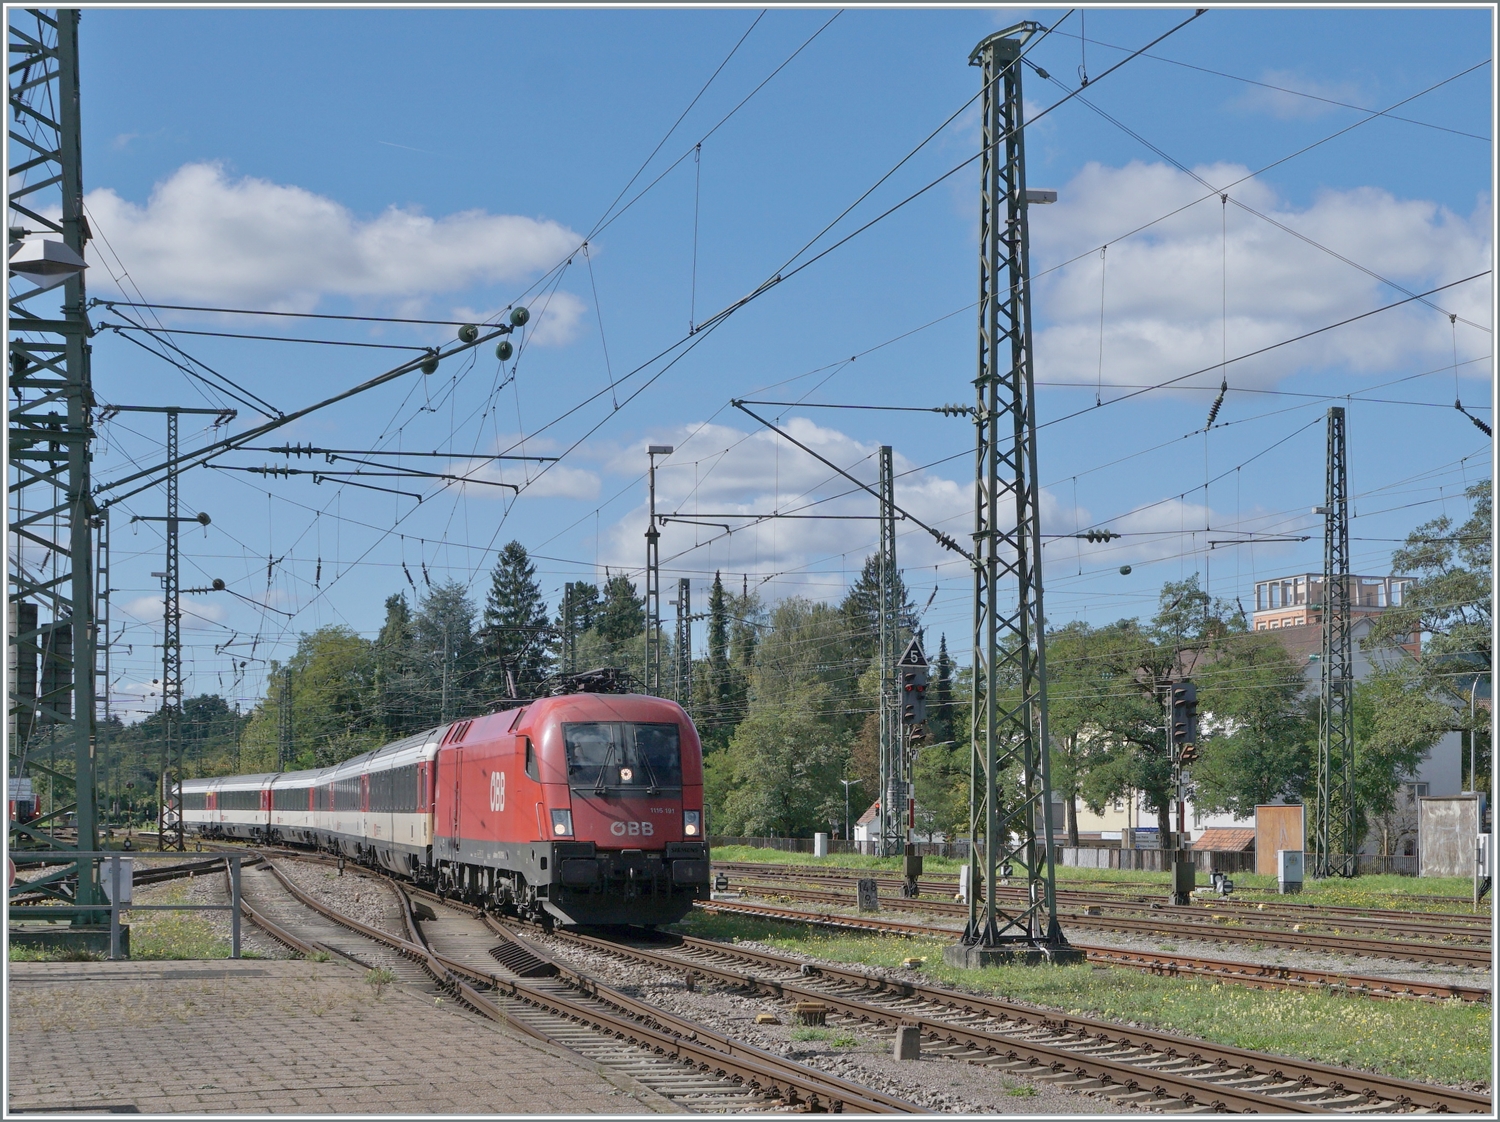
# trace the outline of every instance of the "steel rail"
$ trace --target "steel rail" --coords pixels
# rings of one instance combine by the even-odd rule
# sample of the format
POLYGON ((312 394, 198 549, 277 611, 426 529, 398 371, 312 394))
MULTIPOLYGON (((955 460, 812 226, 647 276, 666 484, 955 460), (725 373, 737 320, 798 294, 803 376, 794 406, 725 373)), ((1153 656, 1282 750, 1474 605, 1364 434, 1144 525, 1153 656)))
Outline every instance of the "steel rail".
MULTIPOLYGON (((1304 950, 1310 949, 1368 957, 1465 966, 1491 966, 1492 956, 1490 947, 1336 936, 1262 928, 1234 927, 1192 921, 1161 919, 1137 919, 1072 913, 1067 916, 1068 927, 1168 935, 1199 940, 1262 944, 1304 950)), ((797 889, 774 886, 749 886, 748 890, 763 895, 849 906, 856 904, 855 897, 829 891, 797 889)), ((889 897, 883 904, 894 910, 942 915, 966 913, 966 906, 947 901, 924 901, 889 897)))
MULTIPOLYGON (((305 956, 319 953, 332 954, 332 950, 318 943, 304 940, 262 913, 249 902, 242 890, 240 901, 242 912, 246 918, 272 938, 296 952, 305 956)), ((230 874, 227 861, 224 870, 227 885, 229 882, 230 874)))
MULTIPOLYGON (((1221 1072, 1232 1070, 1306 1087, 1312 1083, 1332 1093, 1444 1111, 1489 1112, 1491 1098, 1473 1093, 1238 1048, 1174 1034, 1117 1025, 1107 1021, 1052 1012, 996 998, 910 982, 825 963, 810 964, 768 952, 692 937, 658 936, 688 950, 740 960, 805 977, 825 977, 844 984, 952 1008, 967 1016, 977 1012, 1002 1022, 1011 1021, 1048 1031, 1075 1033, 1088 1040, 1126 1046, 1144 1046, 1161 1055, 1215 1064, 1221 1072)), ((554 938, 668 969, 700 974, 730 985, 745 986, 789 1000, 823 1001, 860 1020, 922 1025, 924 1033, 991 1051, 1014 1042, 1011 1036, 913 1016, 910 1010, 876 1007, 850 997, 781 980, 762 978, 663 953, 572 932, 557 931, 554 938)), ((1195 1094, 1209 1088, 1249 1096, 1243 1109, 1268 1109, 1287 1111, 1323 1112, 1328 1103, 1304 1103, 1175 1073, 1190 1096, 1184 1102, 1204 1101, 1195 1094)))
MULTIPOLYGON (((1158 898, 1120 891, 1090 891, 1059 888, 1057 893, 1060 904, 1064 902, 1122 908, 1133 904, 1162 907, 1170 911, 1190 911, 1241 912, 1258 917, 1283 915, 1301 922, 1333 922, 1332 917, 1348 917, 1349 921, 1393 922, 1450 934, 1452 925, 1472 926, 1488 932, 1492 917, 1481 913, 1418 912, 1393 909, 1299 903, 1286 901, 1256 902, 1219 897, 1195 906, 1164 905, 1158 898)), ((847 882, 852 879, 864 879, 867 870, 789 865, 765 865, 758 863, 714 862, 714 869, 752 877, 784 877, 812 882, 847 882)), ((948 874, 926 874, 920 879, 940 895, 950 886, 956 891, 957 878, 948 874)), ((899 888, 905 883, 899 877, 875 872, 871 875, 882 887, 899 888)), ((1019 890, 1002 889, 1008 895, 1019 895, 1019 890)))
MULTIPOLYGON (((1389 999, 1458 1000, 1473 1003, 1488 1003, 1493 999, 1490 989, 1440 982, 1425 982, 1204 957, 1085 944, 1074 941, 1070 944, 1083 951, 1090 962, 1147 971, 1158 975, 1196 977, 1270 990, 1291 989, 1389 999)), ((696 905, 701 909, 844 929, 880 931, 915 937, 958 929, 935 929, 926 924, 809 912, 768 905, 713 901, 696 905)))
MULTIPOLYGON (((1203 901, 1193 905, 1176 905, 1157 900, 1124 900, 1108 894, 1059 893, 1059 908, 1066 904, 1084 908, 1110 909, 1119 912, 1157 912, 1189 922, 1207 923, 1234 919, 1255 927, 1268 926, 1285 930, 1288 924, 1334 929, 1334 934, 1344 934, 1346 929, 1398 934, 1421 938, 1488 940, 1490 933, 1490 916, 1470 915, 1457 924, 1442 918, 1399 919, 1383 916, 1329 916, 1317 911, 1296 911, 1276 906, 1203 901)), ((828 887, 848 887, 849 878, 788 873, 785 880, 828 887)), ((771 885, 782 883, 776 874, 742 873, 740 883, 771 885)), ((900 889, 905 883, 898 878, 874 878, 883 889, 900 889)), ((1020 899, 1019 890, 1002 889, 1000 899, 1020 899)), ((938 903, 948 904, 944 894, 937 896, 938 903)))
MULTIPOLYGON (((924 1036, 941 1043, 962 1045, 988 1056, 1029 1061, 1059 1073, 1064 1071, 1129 1091, 1145 1091, 1155 1098, 1242 1112, 1317 1113, 1320 1108, 1198 1078, 1068 1048, 926 1017, 911 1008, 890 1008, 859 1001, 844 993, 834 993, 786 981, 763 978, 634 947, 627 947, 572 932, 553 932, 556 938, 670 970, 680 970, 755 992, 768 993, 784 1001, 815 1001, 853 1020, 890 1027, 915 1024, 924 1036)), ((728 950, 727 955, 806 975, 810 970, 805 964, 749 952, 739 956, 728 950)), ((1052 1032, 1059 1031, 1055 1022, 1041 1022, 1031 1010, 1032 1016, 1018 1023, 1052 1032)), ((828 971, 830 976, 842 975, 868 989, 872 979, 852 971, 828 971)), ((1179 1060, 1179 1053, 1152 1049, 1152 1063, 1179 1060)), ((1119 1026, 1112 1026, 1110 1046, 1136 1047, 1132 1041, 1119 1036, 1119 1026)), ((907 986, 902 998, 919 997, 907 986)), ((1196 1067, 1197 1055, 1187 1057, 1196 1067)), ((1102 1040, 1088 1043, 1094 1049, 1102 1040)), ((973 1007, 962 1011, 972 1016, 973 1007)))
MULTIPOLYGON (((864 1113, 921 1113, 919 1107, 721 1037, 702 1026, 666 1015, 582 975, 577 975, 588 996, 634 1015, 620 1015, 532 986, 518 979, 483 973, 447 958, 427 946, 418 928, 406 888, 387 877, 396 890, 411 939, 402 939, 349 917, 306 894, 268 860, 267 867, 294 897, 323 916, 370 938, 427 963, 440 985, 450 986, 457 997, 483 1015, 508 1023, 535 1037, 564 1046, 513 1017, 474 988, 473 981, 552 1013, 591 1025, 610 1034, 723 1077, 738 1078, 747 1085, 792 1103, 864 1113), (716 1038, 735 1047, 737 1055, 705 1043, 716 1038)), ((452 902, 433 896, 439 903, 452 907, 452 902)))
MULTIPOLYGON (((633 1017, 658 1025, 672 1038, 679 1049, 687 1052, 689 1059, 705 1065, 746 1064, 746 1080, 770 1078, 781 1081, 785 1090, 801 1091, 801 1100, 815 1104, 823 1100, 838 1110, 855 1109, 865 1113, 922 1113, 920 1106, 785 1059, 767 1051, 723 1035, 621 993, 537 947, 487 914, 479 914, 488 927, 520 950, 555 968, 560 976, 583 993, 614 1006, 633 1017)), ((530 988, 505 978, 499 984, 508 987, 530 988)), ((545 994, 546 1001, 561 1001, 556 995, 545 994)), ((800 1097, 793 1093, 789 1101, 798 1102, 800 1097)))

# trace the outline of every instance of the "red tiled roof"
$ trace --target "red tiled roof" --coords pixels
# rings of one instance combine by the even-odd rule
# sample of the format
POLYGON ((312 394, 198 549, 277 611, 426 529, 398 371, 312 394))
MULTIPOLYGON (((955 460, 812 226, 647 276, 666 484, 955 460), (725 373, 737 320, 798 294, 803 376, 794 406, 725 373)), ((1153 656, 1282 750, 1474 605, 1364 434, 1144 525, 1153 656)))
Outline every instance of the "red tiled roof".
POLYGON ((870 823, 879 813, 880 804, 877 799, 862 816, 857 819, 856 824, 863 825, 870 823))
POLYGON ((1207 850, 1223 852, 1242 852, 1254 846, 1257 831, 1253 828, 1210 827, 1193 843, 1192 848, 1196 850, 1207 850))

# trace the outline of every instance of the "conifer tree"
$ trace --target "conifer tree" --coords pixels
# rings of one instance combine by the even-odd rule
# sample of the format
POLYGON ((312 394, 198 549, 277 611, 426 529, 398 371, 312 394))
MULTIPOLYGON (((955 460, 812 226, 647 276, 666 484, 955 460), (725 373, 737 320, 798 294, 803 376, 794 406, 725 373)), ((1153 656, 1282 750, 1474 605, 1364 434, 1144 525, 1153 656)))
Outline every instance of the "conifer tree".
POLYGON ((483 657, 485 682, 493 696, 509 696, 512 684, 518 697, 530 696, 549 671, 547 640, 550 632, 548 609, 525 548, 517 541, 511 541, 502 550, 493 571, 479 639, 483 657))

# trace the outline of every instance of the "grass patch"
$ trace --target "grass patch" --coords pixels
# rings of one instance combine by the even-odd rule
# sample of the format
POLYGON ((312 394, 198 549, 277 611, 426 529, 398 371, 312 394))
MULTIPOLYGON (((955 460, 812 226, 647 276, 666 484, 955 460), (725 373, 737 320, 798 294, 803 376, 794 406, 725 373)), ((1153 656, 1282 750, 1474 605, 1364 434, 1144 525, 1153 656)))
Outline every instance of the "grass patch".
MULTIPOLYGON (((712 847, 711 855, 715 861, 797 865, 831 868, 849 868, 900 873, 902 869, 902 857, 887 858, 856 854, 839 854, 816 858, 813 854, 737 845, 712 847)), ((965 862, 955 858, 924 857, 924 871, 956 873, 965 862)))
MULTIPOLYGON (((204 914, 188 911, 139 911, 126 913, 130 927, 130 958, 136 960, 183 960, 228 959, 231 953, 230 939, 220 935, 204 914)), ((183 883, 153 887, 150 903, 179 904, 188 903, 189 887, 183 883)))
POLYGON ((832 1038, 830 1042, 832 1047, 852 1047, 857 1046, 859 1042, 852 1033, 843 1033, 832 1038))
POLYGON ((14 962, 69 962, 102 961, 106 956, 83 948, 66 946, 50 947, 11 945, 8 949, 8 960, 14 962))
POLYGON ((791 1034, 791 1040, 800 1042, 828 1040, 832 1034, 829 1030, 820 1028, 807 1027, 794 1030, 791 1034))
POLYGON ((1454 1084, 1490 1082, 1490 1009, 1456 1002, 1432 1003, 1258 990, 1200 980, 1167 978, 1119 968, 1008 966, 980 971, 951 968, 940 959, 944 940, 827 931, 747 917, 695 912, 675 928, 704 938, 752 940, 783 950, 843 962, 896 968, 914 952, 929 956, 924 971, 935 983, 960 986, 1006 998, 1114 1021, 1131 1021, 1228 1045, 1338 1065, 1380 1071, 1401 1077, 1454 1084))

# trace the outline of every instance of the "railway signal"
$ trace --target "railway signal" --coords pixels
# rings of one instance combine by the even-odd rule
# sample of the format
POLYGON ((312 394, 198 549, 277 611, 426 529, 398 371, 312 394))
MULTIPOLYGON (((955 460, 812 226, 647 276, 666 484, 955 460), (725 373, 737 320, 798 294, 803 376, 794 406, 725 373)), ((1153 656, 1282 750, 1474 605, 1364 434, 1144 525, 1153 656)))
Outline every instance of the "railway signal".
POLYGON ((929 681, 928 670, 924 667, 919 669, 903 668, 901 672, 902 700, 902 723, 908 725, 919 726, 924 724, 927 716, 926 709, 925 694, 929 681))
POLYGON ((1170 691, 1171 709, 1170 732, 1172 752, 1180 764, 1187 765, 1197 760, 1198 752, 1197 701, 1195 685, 1189 681, 1172 684, 1170 691))

